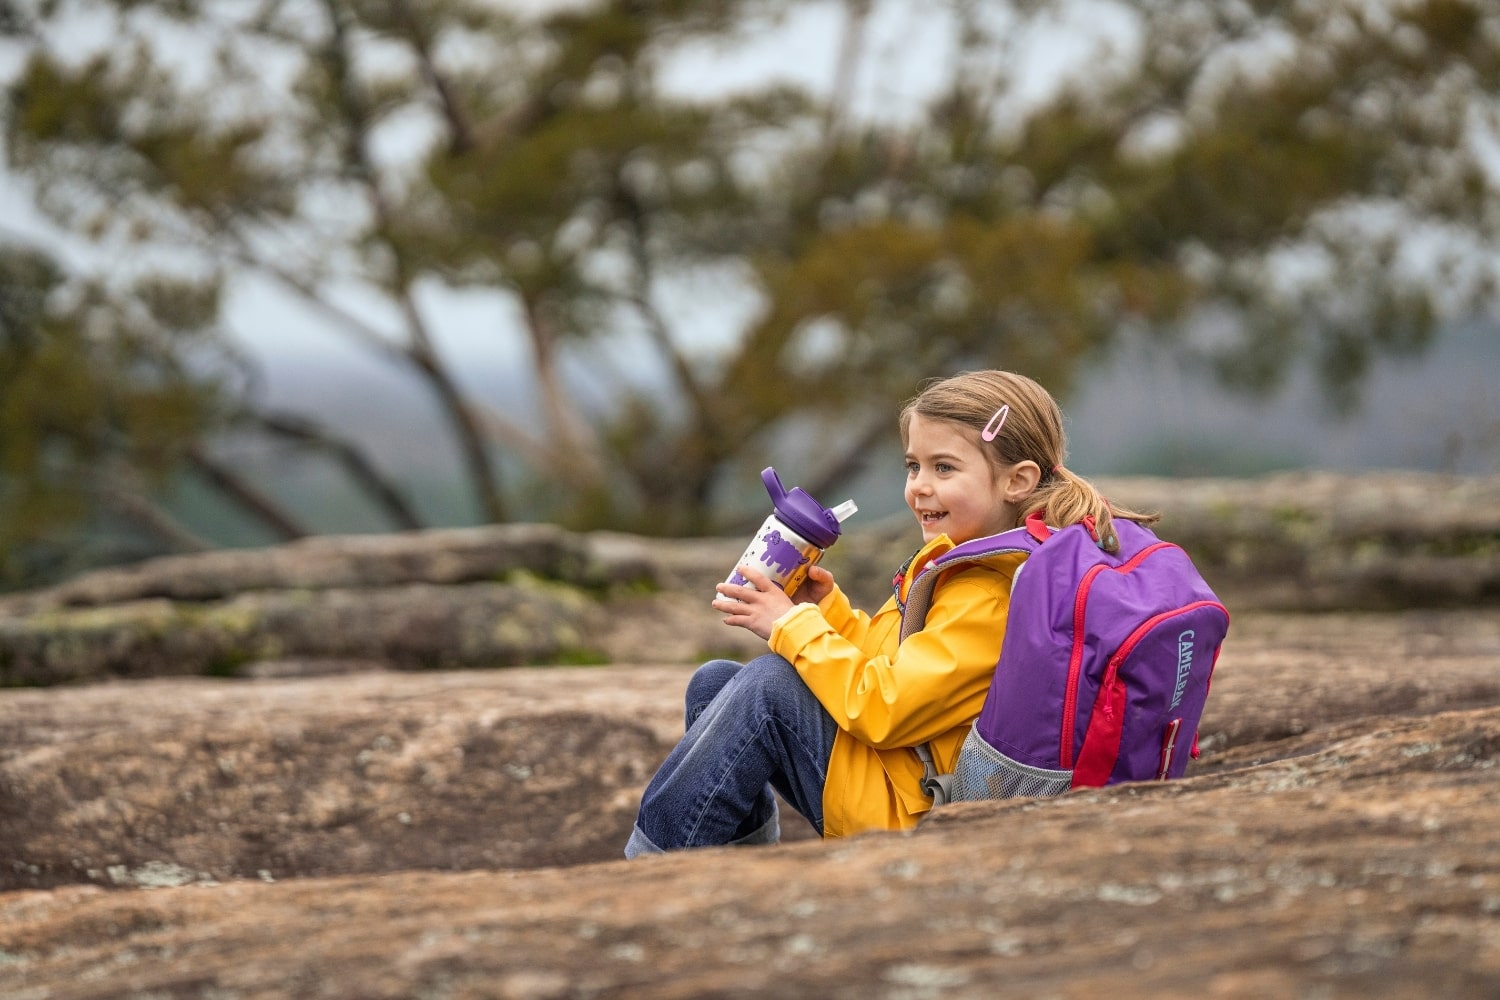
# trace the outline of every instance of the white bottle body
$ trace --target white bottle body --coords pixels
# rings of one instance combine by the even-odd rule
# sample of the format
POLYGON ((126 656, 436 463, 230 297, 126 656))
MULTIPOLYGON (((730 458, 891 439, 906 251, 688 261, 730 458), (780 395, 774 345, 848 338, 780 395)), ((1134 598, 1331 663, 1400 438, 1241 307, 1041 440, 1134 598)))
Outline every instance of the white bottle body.
POLYGON ((772 513, 762 522, 726 582, 749 585, 749 581, 740 575, 738 566, 748 565, 766 574, 789 596, 794 593, 806 578, 809 568, 822 557, 824 550, 806 539, 790 528, 772 513))

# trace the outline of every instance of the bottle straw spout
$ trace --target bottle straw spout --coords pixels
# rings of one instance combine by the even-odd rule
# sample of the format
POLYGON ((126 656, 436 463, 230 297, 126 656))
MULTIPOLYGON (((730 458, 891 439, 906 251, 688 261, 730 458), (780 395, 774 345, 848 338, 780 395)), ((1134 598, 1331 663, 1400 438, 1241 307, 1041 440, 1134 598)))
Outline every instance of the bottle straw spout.
POLYGON ((831 512, 837 520, 841 523, 858 511, 857 503, 853 499, 849 499, 831 509, 831 512))

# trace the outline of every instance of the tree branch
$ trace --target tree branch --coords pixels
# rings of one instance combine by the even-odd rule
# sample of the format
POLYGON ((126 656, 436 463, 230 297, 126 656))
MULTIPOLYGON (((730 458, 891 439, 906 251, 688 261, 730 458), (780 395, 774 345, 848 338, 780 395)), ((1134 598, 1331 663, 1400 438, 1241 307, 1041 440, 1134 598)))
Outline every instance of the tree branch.
POLYGON ((423 75, 436 93, 439 105, 449 129, 449 153, 460 156, 476 147, 474 131, 460 105, 449 81, 438 69, 431 55, 430 41, 406 0, 390 0, 407 30, 407 36, 417 57, 423 75))
POLYGON ((270 433, 330 454, 376 503, 400 530, 417 530, 425 526, 403 496, 376 468, 365 453, 350 442, 334 437, 311 421, 287 414, 268 414, 250 411, 243 416, 270 433))
MULTIPOLYGON (((520 453, 524 460, 537 469, 546 467, 550 461, 555 462, 556 454, 548 451, 543 440, 515 421, 508 418, 487 404, 476 402, 470 404, 476 423, 491 440, 506 443, 520 453)), ((566 463, 559 473, 563 478, 567 478, 566 463)))
POLYGON ((167 511, 138 490, 117 481, 106 481, 97 486, 98 495, 105 505, 160 539, 176 552, 202 552, 217 548, 215 544, 192 531, 167 511))
POLYGON ((402 288, 397 296, 413 345, 406 348, 389 340, 357 317, 328 300, 310 283, 279 265, 261 260, 242 252, 241 261, 273 278, 316 312, 331 320, 358 344, 404 366, 417 369, 438 395, 444 411, 455 426, 460 446, 473 481, 480 480, 481 507, 492 522, 504 522, 508 517, 499 496, 498 477, 483 446, 484 432, 471 413, 472 407, 452 380, 431 345, 431 336, 407 288, 402 288))
POLYGON ((577 415, 576 409, 571 403, 558 375, 554 348, 556 339, 534 296, 523 293, 521 299, 528 332, 530 336, 546 425, 556 434, 567 458, 563 474, 581 487, 600 487, 606 482, 605 468, 600 447, 592 432, 577 415))
POLYGON ((864 51, 868 20, 872 5, 870 0, 846 0, 847 19, 841 41, 832 89, 824 123, 825 138, 831 145, 839 131, 852 103, 855 79, 864 51))
POLYGON ((228 466, 210 455, 200 446, 192 446, 187 453, 188 461, 215 487, 230 497, 283 540, 288 541, 304 537, 311 533, 282 508, 278 503, 254 487, 228 466))
POLYGON ((706 421, 711 417, 710 398, 697 378, 686 357, 676 346, 664 318, 651 299, 651 288, 654 272, 648 246, 648 225, 644 209, 635 195, 616 183, 615 200, 625 219, 630 239, 630 250, 635 266, 628 300, 637 310, 646 324, 647 331, 657 349, 667 358, 679 384, 690 399, 699 421, 706 421))
POLYGON ((402 247, 392 237, 392 215, 367 148, 369 113, 353 85, 349 69, 344 10, 332 0, 327 0, 326 6, 331 28, 328 53, 338 85, 339 105, 349 131, 346 153, 356 179, 363 186, 375 213, 377 233, 393 256, 395 272, 391 277, 392 288, 406 320, 411 346, 404 351, 405 359, 422 373, 438 396, 458 440, 468 474, 484 517, 492 523, 508 520, 497 471, 469 406, 438 356, 412 294, 413 277, 402 247))
MULTIPOLYGON (((862 468, 871 449, 877 446, 890 431, 894 421, 889 413, 874 413, 866 417, 864 424, 839 456, 832 461, 821 464, 819 475, 814 478, 808 492, 817 497, 828 495, 854 478, 862 468)), ((961 353, 957 348, 951 348, 934 356, 932 370, 947 370, 956 363, 961 353)))
POLYGON ((890 434, 893 421, 888 412, 867 417, 862 427, 847 444, 842 453, 829 462, 821 462, 818 467, 818 474, 806 489, 811 495, 821 498, 832 495, 834 491, 845 485, 861 471, 868 460, 870 451, 879 444, 890 434))
POLYGON ((402 364, 410 362, 407 351, 356 316, 325 298, 311 283, 280 265, 251 256, 246 250, 237 255, 241 262, 265 274, 290 291, 312 309, 334 323, 359 345, 402 364))
MULTIPOLYGON (((487 449, 485 436, 475 418, 474 410, 433 350, 425 346, 410 352, 410 360, 424 375, 439 398, 458 439, 470 480, 476 490, 482 512, 490 523, 502 523, 510 519, 499 486, 498 470, 487 449)), ((407 290, 402 297, 410 318, 417 315, 407 290)))

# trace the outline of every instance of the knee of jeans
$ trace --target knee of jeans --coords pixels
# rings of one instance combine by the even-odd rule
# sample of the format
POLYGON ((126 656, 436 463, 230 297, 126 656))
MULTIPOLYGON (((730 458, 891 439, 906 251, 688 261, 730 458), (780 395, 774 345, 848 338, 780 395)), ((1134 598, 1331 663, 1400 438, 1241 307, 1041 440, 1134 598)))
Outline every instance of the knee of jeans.
POLYGON ((742 697, 750 697, 763 704, 782 706, 797 704, 813 697, 797 670, 788 660, 776 654, 766 654, 752 660, 743 667, 737 687, 742 697))
POLYGON ((689 712, 710 702, 735 674, 741 670, 743 665, 738 662, 726 659, 716 659, 703 664, 697 669, 689 680, 685 694, 685 703, 689 712))
POLYGON ((763 684, 774 683, 787 680, 794 680, 802 684, 801 678, 796 669, 788 660, 778 654, 768 653, 757 657, 748 662, 743 668, 747 674, 763 684))

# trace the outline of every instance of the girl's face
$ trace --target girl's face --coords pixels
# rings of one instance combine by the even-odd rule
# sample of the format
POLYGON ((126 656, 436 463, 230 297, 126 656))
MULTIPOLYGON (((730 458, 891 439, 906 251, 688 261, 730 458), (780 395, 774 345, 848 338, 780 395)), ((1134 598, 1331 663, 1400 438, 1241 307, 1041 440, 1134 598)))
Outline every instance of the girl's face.
POLYGON ((1003 478, 982 452, 978 432, 952 421, 928 418, 913 413, 907 431, 905 500, 921 526, 924 543, 946 533, 955 544, 1000 532, 1015 526, 1016 506, 1006 500, 1003 478))

